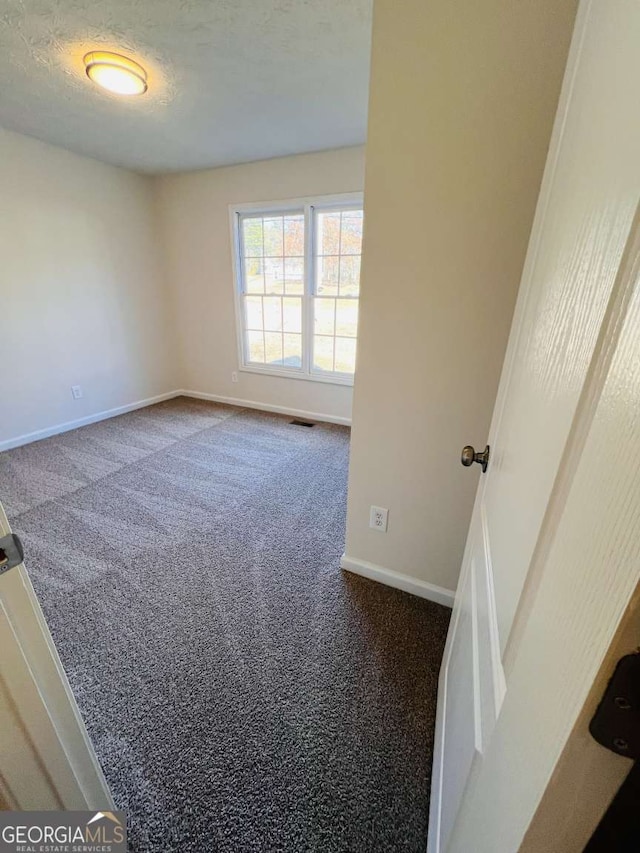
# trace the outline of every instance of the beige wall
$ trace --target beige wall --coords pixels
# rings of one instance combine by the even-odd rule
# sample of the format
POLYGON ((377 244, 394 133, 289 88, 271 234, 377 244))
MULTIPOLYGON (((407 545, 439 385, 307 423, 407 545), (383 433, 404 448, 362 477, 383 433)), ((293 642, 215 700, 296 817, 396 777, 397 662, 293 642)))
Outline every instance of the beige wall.
POLYGON ((371 563, 444 588, 455 588, 479 472, 462 468, 458 459, 464 443, 484 447, 568 50, 577 0, 547 0, 537 3, 464 0, 453 5, 445 0, 405 0, 401 15, 395 0, 379 0, 375 3, 365 203, 365 229, 357 377, 355 385, 346 554, 350 561, 371 563), (370 504, 389 507, 389 529, 385 535, 368 528, 370 504))
POLYGON ((229 216, 229 205, 362 190, 364 179, 364 148, 357 147, 164 177, 158 180, 158 201, 162 222, 167 270, 173 289, 173 312, 175 332, 181 344, 183 389, 340 418, 350 418, 352 391, 350 387, 239 372, 237 384, 231 382, 231 373, 238 370, 238 361, 229 216))
POLYGON ((228 204, 363 189, 364 148, 353 148, 156 179, 136 175, 0 129, 0 183, 3 203, 0 212, 0 295, 5 320, 0 338, 0 358, 8 365, 2 390, 13 403, 0 420, 0 449, 23 438, 181 388, 346 419, 350 419, 352 388, 240 373, 239 383, 231 383, 231 373, 237 366, 228 204), (82 385, 82 400, 72 399, 71 385, 82 385))
POLYGON ((0 362, 3 367, 0 442, 167 392, 175 387, 172 337, 167 333, 166 299, 158 253, 151 180, 59 149, 26 137, 0 130, 0 296, 2 308, 2 332, 0 336, 0 362), (71 385, 82 385, 84 398, 72 400, 71 385))

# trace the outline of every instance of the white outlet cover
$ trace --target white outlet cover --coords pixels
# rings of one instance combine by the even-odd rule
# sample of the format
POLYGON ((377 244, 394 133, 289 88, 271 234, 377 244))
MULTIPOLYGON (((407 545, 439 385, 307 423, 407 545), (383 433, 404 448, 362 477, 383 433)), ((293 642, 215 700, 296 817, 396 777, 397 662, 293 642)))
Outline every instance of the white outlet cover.
POLYGON ((388 526, 388 509, 386 508, 375 506, 371 506, 370 511, 370 528, 371 528, 380 532, 387 532, 388 526))
POLYGON ((83 395, 82 389, 80 385, 76 385, 71 387, 71 390, 73 399, 80 399, 84 396, 83 395))
POLYGON ((231 379, 233 383, 237 383, 238 381, 238 373, 235 371, 234 370, 231 374, 231 379))

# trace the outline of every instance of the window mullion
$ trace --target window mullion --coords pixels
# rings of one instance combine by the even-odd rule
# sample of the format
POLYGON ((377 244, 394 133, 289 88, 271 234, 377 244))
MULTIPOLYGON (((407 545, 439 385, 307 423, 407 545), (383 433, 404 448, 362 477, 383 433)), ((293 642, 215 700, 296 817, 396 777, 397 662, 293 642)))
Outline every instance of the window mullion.
POLYGON ((337 313, 338 299, 340 298, 342 289, 342 239, 343 217, 343 211, 340 211, 338 242, 338 287, 336 297, 334 301, 334 313, 333 336, 333 372, 336 373, 336 357, 337 335, 337 313))
POLYGON ((313 343, 313 296, 315 288, 315 233, 314 210, 312 205, 307 203, 304 207, 305 227, 304 289, 302 300, 303 318, 302 337, 303 371, 308 374, 312 373, 313 343))
POLYGON ((244 242, 242 228, 242 218, 240 214, 237 214, 236 222, 237 236, 237 243, 236 247, 239 275, 236 290, 239 296, 238 300, 240 313, 240 320, 241 326, 240 330, 241 360, 241 365, 244 366, 248 360, 248 350, 246 308, 246 272, 244 254, 244 242))

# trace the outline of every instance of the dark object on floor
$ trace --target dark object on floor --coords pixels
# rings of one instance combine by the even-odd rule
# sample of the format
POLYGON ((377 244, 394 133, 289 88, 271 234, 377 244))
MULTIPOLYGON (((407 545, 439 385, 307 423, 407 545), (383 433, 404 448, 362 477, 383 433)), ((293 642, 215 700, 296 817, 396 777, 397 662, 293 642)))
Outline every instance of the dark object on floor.
POLYGON ((628 775, 584 850, 584 853, 629 853, 640 850, 640 810, 637 806, 640 802, 640 763, 636 762, 632 767, 628 775))
POLYGON ((290 424, 293 425, 305 427, 313 427, 314 423, 298 419, 294 419, 290 421, 290 424))
POLYGON ((362 853, 422 851, 425 845, 437 679, 450 611, 445 608, 340 571, 339 560, 343 548, 349 430, 319 423, 314 429, 289 430, 288 418, 182 398, 161 404, 0 454, 0 495, 25 546, 28 568, 118 807, 128 812, 132 851, 167 853, 362 853))

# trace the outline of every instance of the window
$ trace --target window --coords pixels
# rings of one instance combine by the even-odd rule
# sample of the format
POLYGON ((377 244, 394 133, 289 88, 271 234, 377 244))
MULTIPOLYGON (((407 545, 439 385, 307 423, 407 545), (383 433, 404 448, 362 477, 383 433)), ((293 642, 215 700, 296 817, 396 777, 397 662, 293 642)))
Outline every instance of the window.
POLYGON ((241 369, 351 385, 355 369, 363 219, 362 196, 345 196, 232 208, 236 272, 236 295, 241 369))

